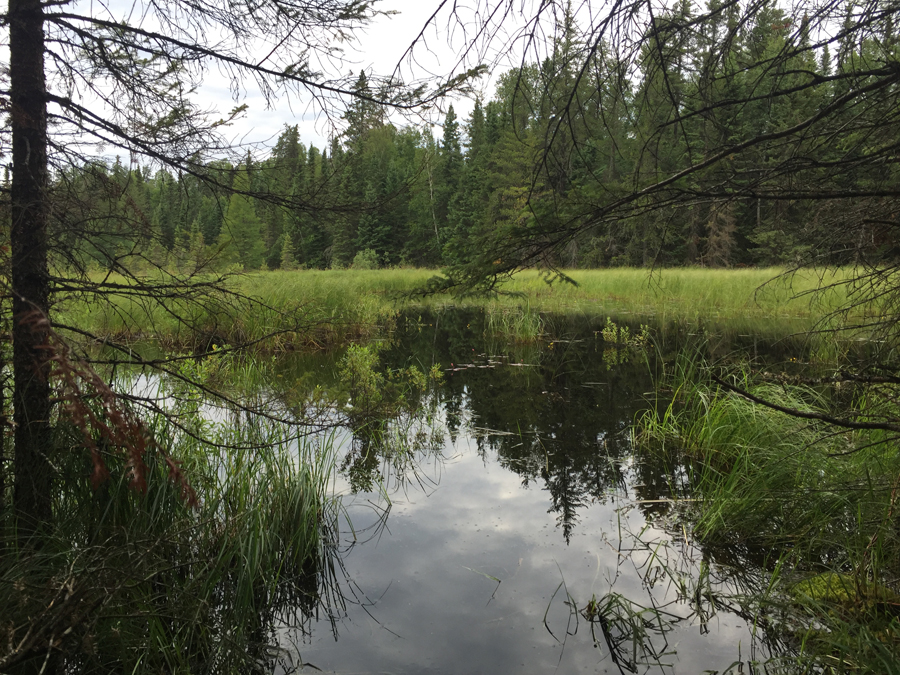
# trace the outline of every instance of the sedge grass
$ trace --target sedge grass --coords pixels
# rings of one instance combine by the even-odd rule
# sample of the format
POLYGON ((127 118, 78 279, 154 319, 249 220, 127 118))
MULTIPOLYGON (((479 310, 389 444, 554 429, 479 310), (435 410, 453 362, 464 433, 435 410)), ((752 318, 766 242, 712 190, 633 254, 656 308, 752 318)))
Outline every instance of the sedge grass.
POLYGON ((488 338, 501 338, 505 341, 516 343, 525 343, 534 341, 545 335, 546 330, 544 317, 527 303, 513 307, 505 307, 490 305, 486 308, 485 333, 488 338))
POLYGON ((516 304, 516 294, 528 298, 531 307, 544 312, 560 313, 577 312, 591 314, 654 316, 660 321, 693 321, 699 317, 713 321, 751 318, 817 320, 823 315, 840 307, 846 298, 838 289, 820 297, 810 294, 813 290, 848 275, 848 270, 829 270, 827 274, 807 269, 790 275, 778 268, 719 270, 700 268, 679 268, 654 271, 628 268, 571 271, 567 273, 577 285, 561 282, 550 284, 537 272, 525 272, 515 275, 503 289, 513 295, 500 297, 492 302, 504 304, 516 304))
POLYGON ((265 346, 270 349, 320 348, 373 337, 389 330, 398 310, 395 297, 422 284, 433 272, 399 271, 307 271, 259 273, 230 278, 220 284, 220 289, 168 298, 149 297, 128 293, 109 293, 99 302, 73 301, 59 303, 56 316, 61 323, 77 326, 98 336, 129 340, 153 339, 168 347, 209 350, 213 344, 245 344, 265 339, 265 346))
MULTIPOLYGON (((61 478, 55 500, 56 519, 38 549, 16 549, 13 536, 0 557, 0 600, 5 608, 0 666, 4 672, 37 672, 46 661, 61 672, 234 673, 271 672, 279 656, 277 629, 284 625, 305 625, 318 606, 341 606, 335 583, 340 568, 335 549, 339 503, 332 495, 333 439, 297 442, 286 429, 257 420, 195 428, 190 435, 171 424, 171 417, 160 416, 151 427, 159 439, 169 439, 170 452, 180 458, 200 501, 191 509, 161 463, 148 456, 147 491, 139 493, 128 486, 127 467, 120 466, 98 492, 91 487, 83 452, 61 454, 61 478), (193 436, 201 430, 214 442, 205 444, 193 436)), ((59 442, 66 443, 65 428, 58 428, 59 442)), ((79 430, 68 441, 77 445, 79 430)))
MULTIPOLYGON (((900 672, 900 621, 897 617, 898 596, 892 589, 900 578, 900 536, 895 525, 900 469, 896 440, 885 431, 852 431, 832 428, 758 405, 730 391, 710 385, 710 369, 695 352, 681 355, 664 380, 673 392, 672 401, 646 413, 638 422, 637 447, 666 461, 677 490, 689 491, 696 500, 686 517, 695 537, 711 549, 738 546, 781 562, 780 596, 763 604, 789 618, 781 635, 793 641, 806 668, 828 672, 900 672), (807 590, 827 587, 813 580, 824 578, 847 579, 843 596, 807 590)), ((741 388, 777 405, 802 411, 834 413, 836 407, 857 419, 878 419, 892 399, 868 388, 845 392, 829 387, 759 381, 747 368, 733 376, 741 388)))
POLYGON ((103 336, 134 339, 153 338, 167 345, 207 349, 214 343, 247 343, 268 336, 269 349, 316 348, 372 338, 391 330, 393 318, 402 307, 414 306, 437 309, 449 306, 484 307, 493 318, 496 331, 506 331, 517 341, 545 330, 540 316, 550 313, 633 318, 658 327, 674 323, 729 325, 734 331, 763 332, 768 324, 776 332, 804 331, 848 303, 847 286, 842 284, 852 278, 852 270, 803 270, 787 275, 779 268, 726 270, 683 268, 654 271, 618 268, 569 272, 576 285, 558 281, 550 285, 538 272, 526 271, 515 275, 503 287, 503 294, 489 297, 418 296, 413 293, 438 272, 410 269, 259 272, 231 278, 224 284, 228 292, 161 301, 123 294, 107 296, 103 303, 62 302, 57 311, 61 321, 103 336), (835 286, 827 292, 814 292, 825 285, 835 286))

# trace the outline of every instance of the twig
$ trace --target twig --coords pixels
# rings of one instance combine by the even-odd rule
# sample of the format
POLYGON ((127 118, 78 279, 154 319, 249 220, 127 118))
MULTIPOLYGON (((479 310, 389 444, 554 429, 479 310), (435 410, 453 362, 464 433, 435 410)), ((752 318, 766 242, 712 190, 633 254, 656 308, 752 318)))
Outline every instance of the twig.
POLYGON ((730 384, 715 375, 711 375, 712 380, 717 384, 751 401, 772 409, 797 418, 816 420, 849 429, 862 430, 882 430, 900 433, 900 425, 888 422, 855 422, 851 420, 838 418, 822 413, 809 412, 776 404, 756 396, 745 390, 730 384))

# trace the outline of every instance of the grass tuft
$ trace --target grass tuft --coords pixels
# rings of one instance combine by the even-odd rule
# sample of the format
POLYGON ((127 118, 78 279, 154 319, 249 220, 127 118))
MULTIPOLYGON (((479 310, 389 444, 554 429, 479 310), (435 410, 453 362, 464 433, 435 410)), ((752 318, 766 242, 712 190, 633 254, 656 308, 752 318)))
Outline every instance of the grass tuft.
MULTIPOLYGON (((895 672, 900 670, 900 605, 896 591, 900 577, 900 533, 896 526, 900 463, 895 440, 882 431, 845 431, 791 416, 754 403, 732 391, 711 384, 711 369, 695 354, 686 353, 677 359, 664 381, 674 394, 670 402, 648 412, 637 422, 637 447, 666 459, 674 488, 697 499, 687 517, 696 537, 712 550, 735 547, 779 560, 778 597, 751 600, 766 614, 776 610, 783 618, 775 629, 789 638, 807 667, 825 672, 895 672)), ((801 411, 833 413, 835 408, 855 410, 859 419, 877 418, 879 403, 868 390, 848 393, 835 387, 761 382, 746 368, 732 379, 738 387, 772 403, 801 411)))
MULTIPOLYGON (((170 440, 170 453, 181 458, 200 503, 190 508, 156 456, 148 456, 147 490, 141 494, 128 486, 127 467, 112 468, 114 479, 93 490, 83 452, 63 454, 60 486, 55 498, 55 526, 35 548, 15 549, 15 536, 8 537, 0 563, 0 603, 5 609, 1 632, 0 671, 11 672, 48 662, 61 671, 86 673, 133 672, 210 673, 271 672, 279 658, 277 628, 283 625, 305 625, 318 607, 339 608, 342 600, 334 591, 339 570, 336 539, 340 505, 331 493, 334 459, 331 438, 297 441, 286 428, 258 421, 198 422, 213 443, 205 443, 178 428, 161 416, 152 424, 156 437, 170 440)), ((77 443, 79 431, 59 429, 59 443, 77 443)))

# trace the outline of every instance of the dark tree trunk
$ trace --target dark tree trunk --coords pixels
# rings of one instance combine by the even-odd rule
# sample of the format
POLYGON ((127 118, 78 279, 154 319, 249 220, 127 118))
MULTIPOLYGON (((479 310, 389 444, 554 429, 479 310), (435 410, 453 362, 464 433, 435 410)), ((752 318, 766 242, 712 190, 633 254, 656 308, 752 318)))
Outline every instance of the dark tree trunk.
POLYGON ((51 468, 47 453, 50 448, 50 409, 48 329, 49 284, 47 262, 48 186, 46 88, 44 69, 44 18, 40 0, 9 0, 11 101, 13 160, 11 195, 11 243, 12 255, 14 415, 15 427, 14 472, 14 505, 21 533, 27 535, 51 517, 51 468))

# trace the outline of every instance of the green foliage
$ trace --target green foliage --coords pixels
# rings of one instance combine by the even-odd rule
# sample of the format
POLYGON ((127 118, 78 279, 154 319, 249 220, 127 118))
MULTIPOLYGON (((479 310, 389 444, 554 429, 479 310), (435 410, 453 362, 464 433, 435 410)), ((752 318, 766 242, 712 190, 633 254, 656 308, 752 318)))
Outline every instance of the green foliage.
POLYGON ((606 343, 641 349, 647 348, 650 338, 648 326, 641 325, 639 331, 632 335, 631 330, 628 326, 616 324, 610 317, 607 317, 606 324, 600 332, 601 337, 606 343))
MULTIPOLYGON (((93 165, 64 178, 97 202, 118 184, 107 212, 95 214, 92 226, 111 221, 109 214, 142 226, 142 237, 133 238, 133 228, 104 232, 78 253, 106 265, 125 250, 163 262, 196 221, 207 245, 219 243, 225 263, 250 269, 281 266, 283 235, 290 234, 297 264, 309 268, 348 269, 359 252, 372 249, 382 265, 447 266, 452 281, 471 285, 523 267, 555 268, 786 265, 808 262, 840 265, 884 258, 893 248, 890 199, 871 196, 894 193, 895 176, 876 165, 896 137, 896 91, 884 80, 896 58, 893 8, 875 20, 856 21, 873 10, 855 4, 812 13, 762 4, 749 6, 680 2, 661 9, 653 24, 628 24, 634 47, 623 51, 615 30, 599 39, 585 31, 577 13, 563 12, 547 39, 545 58, 498 75, 493 98, 477 102, 463 124, 449 105, 438 140, 427 126, 398 128, 388 122, 384 109, 372 100, 354 98, 343 115, 347 128, 327 149, 303 146, 297 126, 286 126, 269 155, 237 171, 222 161, 203 167, 217 184, 209 188, 194 176, 93 165), (844 24, 847 34, 834 38, 831 28, 844 24), (834 98, 854 93, 842 106, 834 98)), ((353 89, 369 98, 378 96, 365 72, 360 72, 353 89)))
MULTIPOLYGON (((194 350, 207 350, 211 335, 222 344, 261 339, 271 332, 279 333, 259 347, 273 350, 304 347, 319 348, 372 337, 391 327, 392 318, 405 302, 436 308, 448 303, 485 307, 489 313, 492 334, 511 335, 524 342, 536 340, 543 331, 541 313, 629 315, 659 331, 674 330, 688 322, 700 322, 713 332, 782 333, 786 322, 795 330, 807 329, 846 301, 849 287, 840 285, 827 294, 812 294, 822 281, 839 282, 850 277, 847 270, 804 271, 785 277, 780 269, 705 270, 701 269, 666 270, 650 276, 645 269, 618 269, 574 272, 571 276, 577 285, 561 282, 548 284, 546 277, 534 272, 517 273, 506 285, 509 294, 450 298, 444 295, 423 297, 414 293, 433 277, 433 271, 408 269, 372 270, 306 270, 301 273, 266 272, 232 278, 224 284, 225 291, 263 300, 266 306, 249 306, 225 324, 221 319, 235 299, 226 293, 211 296, 200 306, 173 299, 165 309, 136 302, 129 294, 111 295, 101 307, 94 304, 63 304, 57 308, 65 322, 80 326, 97 334, 128 340, 154 338, 164 344, 194 350)), ((814 342, 815 353, 824 358, 833 341, 814 342)), ((113 282, 124 281, 112 275, 113 282)))
POLYGON ((639 358, 645 359, 647 350, 651 347, 651 338, 649 326, 641 324, 638 330, 633 333, 629 326, 615 322, 608 316, 606 323, 600 331, 595 331, 595 335, 603 341, 605 345, 603 352, 603 364, 609 369, 621 364, 631 362, 639 358))
POLYGON ((438 366, 433 367, 427 376, 414 366, 382 372, 379 368, 378 349, 373 346, 350 345, 340 365, 340 379, 343 384, 342 394, 345 398, 345 407, 352 427, 356 429, 382 424, 386 420, 415 409, 430 383, 439 382, 443 376, 438 366))
POLYGON ((372 270, 377 269, 380 267, 377 253, 372 249, 368 248, 358 252, 354 258, 351 265, 352 269, 363 270, 372 270))
MULTIPOLYGON (((695 354, 681 354, 660 386, 672 389, 671 403, 662 402, 638 421, 638 447, 667 458, 674 491, 687 490, 699 498, 687 514, 694 536, 708 546, 726 542, 765 551, 793 574, 772 577, 771 586, 778 591, 772 597, 748 599, 770 617, 777 611, 783 618, 771 627, 796 640, 802 660, 810 667, 869 673, 895 672, 900 666, 900 623, 895 615, 896 595, 887 586, 900 572, 900 541, 895 524, 900 459, 889 432, 876 430, 851 431, 810 422, 755 403, 734 392, 708 385, 710 368, 695 354)), ((846 417, 859 421, 882 419, 886 406, 894 405, 874 390, 862 388, 845 391, 840 383, 824 386, 767 382, 747 369, 732 382, 753 395, 787 409, 846 417)))
POLYGON ((220 254, 222 262, 226 264, 237 264, 245 270, 255 270, 260 268, 264 261, 265 248, 262 238, 262 223, 257 216, 250 196, 244 193, 250 188, 246 171, 240 171, 233 186, 236 191, 230 197, 219 237, 220 254))
POLYGON ((293 240, 289 232, 285 232, 282 236, 280 256, 280 269, 287 271, 294 270, 298 267, 293 240))
POLYGON ((277 629, 286 621, 304 626, 318 606, 341 600, 328 594, 335 581, 337 519, 341 508, 329 490, 334 461, 330 437, 297 441, 292 430, 259 419, 243 424, 216 424, 197 415, 195 402, 147 421, 151 433, 181 462, 198 500, 192 509, 158 455, 147 455, 146 491, 138 491, 129 485, 129 467, 109 459, 112 478, 95 491, 83 464, 79 430, 57 429, 58 443, 71 444, 54 500, 57 517, 39 550, 16 550, 10 539, 0 562, 0 599, 5 609, 0 664, 43 664, 52 640, 57 661, 65 658, 66 668, 82 673, 135 672, 247 673, 276 666, 277 629))
POLYGON ((434 388, 444 380, 441 368, 437 363, 426 374, 414 366, 384 370, 379 367, 378 347, 351 345, 339 364, 339 386, 330 393, 354 434, 352 445, 340 467, 349 477, 351 487, 355 492, 372 490, 386 477, 386 466, 395 475, 415 474, 417 468, 413 457, 420 452, 441 452, 443 445, 443 427, 438 416, 439 400, 434 388))

